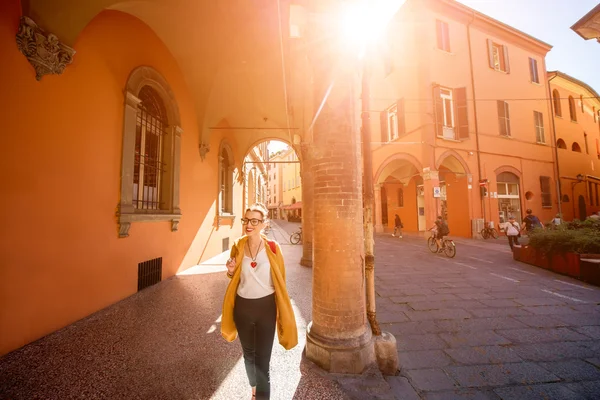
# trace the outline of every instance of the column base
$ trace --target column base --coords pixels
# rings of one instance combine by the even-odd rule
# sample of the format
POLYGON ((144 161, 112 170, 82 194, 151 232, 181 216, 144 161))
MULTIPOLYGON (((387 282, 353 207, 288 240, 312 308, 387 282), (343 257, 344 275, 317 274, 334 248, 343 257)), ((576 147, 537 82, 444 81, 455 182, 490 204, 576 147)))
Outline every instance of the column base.
POLYGON ((381 233, 384 232, 384 226, 381 224, 376 224, 374 227, 374 231, 377 233, 381 233))
POLYGON ((307 267, 308 267, 312 268, 313 264, 312 259, 308 258, 302 257, 300 261, 300 265, 307 267))
POLYGON ((365 324, 365 333, 358 337, 347 339, 337 339, 321 337, 313 332, 311 332, 312 322, 307 325, 307 338, 305 350, 307 358, 326 371, 330 373, 353 374, 362 374, 366 368, 376 362, 374 343, 370 328, 365 324))

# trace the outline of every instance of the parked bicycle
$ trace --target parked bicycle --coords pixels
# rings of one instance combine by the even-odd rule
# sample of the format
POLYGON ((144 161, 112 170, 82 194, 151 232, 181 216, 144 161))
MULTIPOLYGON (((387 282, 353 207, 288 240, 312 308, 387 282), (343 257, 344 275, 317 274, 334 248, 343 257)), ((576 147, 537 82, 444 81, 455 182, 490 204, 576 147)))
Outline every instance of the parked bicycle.
POLYGON ((290 237, 290 243, 295 245, 301 243, 302 241, 302 228, 300 227, 298 231, 294 232, 290 237))
MULTIPOLYGON (((446 256, 450 258, 454 258, 456 254, 456 246, 452 239, 449 239, 445 237, 441 239, 442 251, 446 256)), ((427 242, 429 250, 433 253, 439 253, 439 247, 436 240, 436 231, 432 229, 432 236, 428 238, 427 242)))
POLYGON ((497 230, 495 228, 491 227, 489 222, 486 222, 483 229, 482 229, 480 233, 483 238, 487 239, 491 237, 495 239, 498 239, 499 235, 497 230))

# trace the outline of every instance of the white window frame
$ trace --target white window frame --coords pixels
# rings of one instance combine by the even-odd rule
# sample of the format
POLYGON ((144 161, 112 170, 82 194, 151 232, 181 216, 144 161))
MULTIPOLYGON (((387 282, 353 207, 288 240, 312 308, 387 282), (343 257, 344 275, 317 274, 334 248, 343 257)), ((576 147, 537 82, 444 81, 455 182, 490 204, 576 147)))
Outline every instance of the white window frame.
POLYGON ((131 223, 138 222, 171 221, 171 231, 177 231, 181 215, 179 194, 180 180, 181 139, 182 131, 178 106, 173 92, 165 78, 156 70, 147 66, 135 68, 131 73, 125 88, 123 134, 121 169, 121 181, 120 200, 118 206, 117 217, 119 228, 119 238, 128 238, 131 223), (138 108, 140 101, 138 97, 140 90, 145 86, 150 86, 158 93, 166 109, 168 125, 166 129, 168 134, 164 139, 167 143, 163 157, 168 166, 168 175, 164 174, 164 181, 161 194, 165 206, 159 210, 136 209, 133 204, 134 176, 134 163, 138 108))
POLYGON ((388 107, 387 114, 387 130, 388 142, 395 140, 399 137, 398 132, 398 124, 397 105, 395 104, 389 108, 388 107))
POLYGON ((442 137, 446 139, 455 140, 455 120, 454 109, 453 90, 449 88, 440 87, 440 97, 442 104, 442 137))

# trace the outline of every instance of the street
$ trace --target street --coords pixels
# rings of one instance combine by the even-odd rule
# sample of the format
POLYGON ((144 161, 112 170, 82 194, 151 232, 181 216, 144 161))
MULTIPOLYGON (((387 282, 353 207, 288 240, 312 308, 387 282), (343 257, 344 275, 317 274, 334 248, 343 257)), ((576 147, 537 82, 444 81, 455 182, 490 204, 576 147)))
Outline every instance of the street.
POLYGON ((423 238, 410 236, 399 239, 387 234, 376 238, 376 282, 378 319, 384 329, 397 337, 401 372, 424 399, 470 398, 511 399, 596 399, 600 396, 600 289, 554 273, 514 261, 505 238, 485 241, 457 239, 457 256, 453 259, 430 253, 423 238))
MULTIPOLYGON (((276 342, 271 363, 272 399, 403 399, 598 399, 600 391, 600 289, 566 277, 513 261, 504 237, 494 242, 457 239, 457 256, 453 259, 430 253, 423 237, 406 235, 401 239, 382 234, 376 237, 376 283, 378 318, 383 330, 393 333, 397 339, 401 373, 397 376, 383 378, 372 370, 361 376, 328 375, 303 358, 306 324, 311 320, 312 270, 299 265, 302 247, 287 244, 284 239, 297 229, 298 224, 276 221, 271 236, 281 242, 286 261, 288 286, 294 307, 299 333, 299 346, 287 352, 276 342)), ((117 399, 250 399, 239 342, 227 343, 221 338, 219 325, 223 295, 227 282, 224 265, 228 253, 222 254, 5 356, 0 361, 0 399, 117 399)))

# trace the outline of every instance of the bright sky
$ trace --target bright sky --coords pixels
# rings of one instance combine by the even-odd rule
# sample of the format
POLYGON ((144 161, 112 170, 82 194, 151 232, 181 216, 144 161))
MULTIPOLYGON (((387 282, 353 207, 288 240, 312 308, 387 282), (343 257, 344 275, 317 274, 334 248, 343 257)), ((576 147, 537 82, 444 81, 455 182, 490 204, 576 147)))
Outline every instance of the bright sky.
POLYGON ((548 71, 558 70, 574 77, 588 84, 600 93, 600 43, 594 40, 585 40, 569 28, 598 4, 598 0, 458 0, 459 2, 528 34, 553 46, 546 59, 548 71))
POLYGON ((287 148, 288 146, 286 143, 278 141, 270 141, 268 145, 268 148, 269 154, 276 153, 276 152, 287 148))

